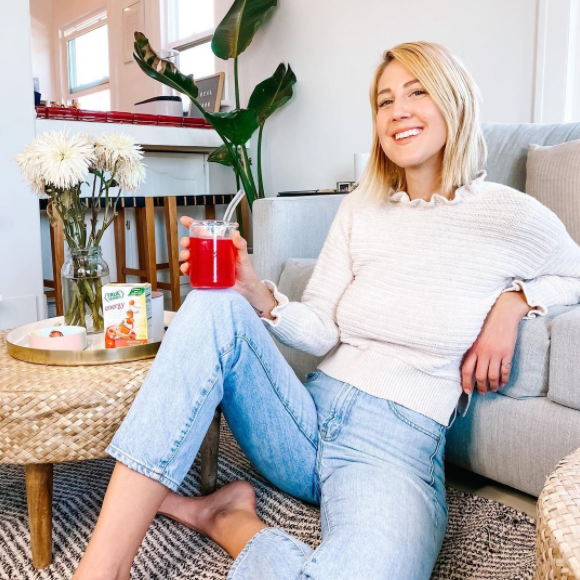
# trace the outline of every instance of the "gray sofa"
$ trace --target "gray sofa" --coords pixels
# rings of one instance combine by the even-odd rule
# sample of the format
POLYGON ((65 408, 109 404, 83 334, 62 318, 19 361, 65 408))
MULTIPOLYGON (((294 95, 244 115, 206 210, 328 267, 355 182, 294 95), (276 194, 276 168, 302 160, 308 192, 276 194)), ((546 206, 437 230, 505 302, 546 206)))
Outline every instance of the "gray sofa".
MULTIPOLYGON (((513 367, 509 383, 498 393, 489 393, 484 397, 475 394, 466 417, 458 417, 449 434, 446 455, 446 461, 533 495, 539 495, 546 479, 560 459, 580 447, 580 306, 557 306, 549 309, 547 316, 520 322, 513 367)), ((299 300, 343 195, 295 198, 270 198, 257 201, 254 206, 254 265, 260 278, 278 282, 281 291, 289 295, 291 300, 299 300)), ((483 124, 488 147, 487 179, 525 191, 528 144, 553 145, 580 138, 580 124, 543 125, 533 124, 483 124)), ((299 377, 315 368, 318 361, 315 357, 278 345, 299 377)))

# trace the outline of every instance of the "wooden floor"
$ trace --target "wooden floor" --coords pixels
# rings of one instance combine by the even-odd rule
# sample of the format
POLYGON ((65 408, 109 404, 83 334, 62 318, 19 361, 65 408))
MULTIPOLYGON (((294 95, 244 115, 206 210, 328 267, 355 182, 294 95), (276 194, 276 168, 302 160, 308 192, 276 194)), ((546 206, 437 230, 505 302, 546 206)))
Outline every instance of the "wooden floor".
POLYGON ((457 489, 471 493, 478 496, 497 501, 527 514, 532 517, 536 518, 536 506, 537 498, 468 471, 451 465, 446 465, 446 477, 448 485, 457 489))

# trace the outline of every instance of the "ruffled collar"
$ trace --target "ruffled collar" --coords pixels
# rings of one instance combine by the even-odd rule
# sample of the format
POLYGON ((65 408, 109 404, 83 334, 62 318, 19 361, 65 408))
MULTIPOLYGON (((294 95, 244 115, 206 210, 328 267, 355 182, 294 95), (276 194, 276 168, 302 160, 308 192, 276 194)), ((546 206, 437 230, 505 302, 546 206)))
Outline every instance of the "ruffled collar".
POLYGON ((475 176, 471 183, 460 187, 455 191, 455 196, 451 200, 439 194, 433 194, 430 200, 419 199, 411 200, 408 194, 404 191, 398 191, 388 197, 390 201, 413 207, 434 207, 437 205, 455 205, 477 193, 487 174, 484 170, 480 170, 475 176))

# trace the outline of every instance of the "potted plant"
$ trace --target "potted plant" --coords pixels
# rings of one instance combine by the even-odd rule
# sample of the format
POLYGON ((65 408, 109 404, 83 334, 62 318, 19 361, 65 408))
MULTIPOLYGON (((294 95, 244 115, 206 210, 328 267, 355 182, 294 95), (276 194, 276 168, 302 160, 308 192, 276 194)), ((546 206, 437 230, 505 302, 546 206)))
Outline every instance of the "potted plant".
POLYGON ((102 332, 104 328, 101 291, 103 284, 108 282, 109 268, 103 259, 100 243, 104 233, 114 220, 118 200, 123 190, 133 191, 143 183, 145 178, 145 169, 141 160, 143 156, 140 146, 135 144, 133 137, 121 134, 104 134, 97 138, 83 132, 68 136, 67 131, 42 133, 20 154, 14 158, 33 191, 39 195, 46 194, 49 198, 47 211, 51 225, 55 225, 58 218, 62 220, 65 239, 69 250, 69 256, 62 269, 63 303, 66 324, 82 326, 89 332, 102 332), (90 202, 90 223, 86 222, 85 217, 89 209, 81 195, 81 186, 86 183, 89 175, 93 175, 90 202), (103 215, 99 219, 99 212, 103 209, 103 215))
POLYGON ((235 0, 230 9, 215 31, 211 45, 213 53, 223 60, 234 59, 235 110, 217 113, 205 111, 197 99, 199 90, 192 75, 183 75, 173 63, 158 56, 143 33, 135 32, 134 57, 141 69, 152 78, 188 96, 204 117, 218 133, 224 144, 209 155, 209 160, 234 168, 238 184, 242 184, 251 210, 254 199, 265 197, 262 175, 262 138, 266 120, 292 97, 296 77, 290 66, 281 63, 272 76, 259 83, 253 91, 246 108, 240 106, 238 70, 238 58, 250 45, 255 34, 271 11, 277 6, 277 0, 235 0), (257 186, 252 173, 246 143, 257 130, 258 132, 257 159, 257 186))

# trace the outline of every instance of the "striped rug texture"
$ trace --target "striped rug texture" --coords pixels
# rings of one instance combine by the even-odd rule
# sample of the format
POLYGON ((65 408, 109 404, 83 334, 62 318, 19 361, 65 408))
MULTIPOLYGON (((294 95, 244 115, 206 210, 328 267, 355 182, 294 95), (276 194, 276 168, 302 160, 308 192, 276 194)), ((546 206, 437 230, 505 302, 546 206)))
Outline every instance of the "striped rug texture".
MULTIPOLYGON (((85 548, 95 523, 114 462, 110 459, 55 465, 53 521, 53 565, 43 571, 34 571, 31 565, 23 468, 19 466, 0 465, 0 580, 69 580, 85 548)), ((445 541, 431 580, 531 580, 533 576, 535 531, 533 518, 501 504, 448 487, 449 525, 445 541)), ((209 540, 161 516, 154 521, 136 558, 132 572, 132 580, 224 580, 233 561, 226 552, 209 540)), ((252 484, 257 494, 259 514, 268 525, 283 528, 314 547, 320 542, 319 513, 317 509, 273 488, 256 472, 240 450, 228 429, 224 426, 221 440, 219 474, 219 486, 243 478, 252 484)), ((183 495, 199 495, 198 477, 199 466, 196 461, 182 487, 183 495)))

